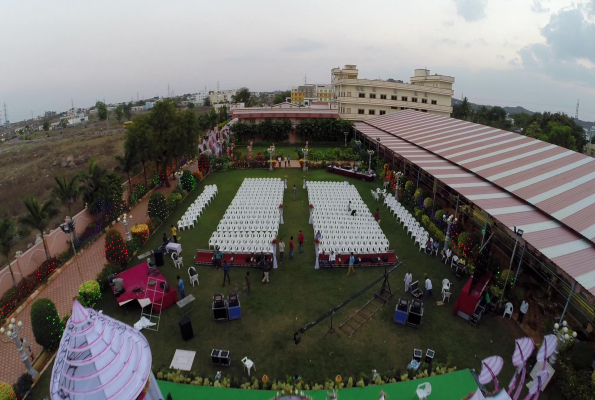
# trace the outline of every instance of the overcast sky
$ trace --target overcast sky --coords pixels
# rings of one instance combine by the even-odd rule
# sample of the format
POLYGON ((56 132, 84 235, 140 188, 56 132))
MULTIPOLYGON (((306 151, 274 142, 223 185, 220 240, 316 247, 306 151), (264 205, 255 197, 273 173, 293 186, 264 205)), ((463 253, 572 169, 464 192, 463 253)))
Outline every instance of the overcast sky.
POLYGON ((9 120, 15 121, 41 114, 46 110, 63 111, 70 107, 72 98, 76 107, 87 107, 104 98, 108 102, 128 101, 138 93, 141 98, 167 94, 167 84, 176 94, 193 93, 203 89, 229 89, 247 86, 253 91, 284 90, 303 83, 305 74, 309 83, 330 83, 330 68, 356 63, 361 77, 409 80, 414 68, 427 67, 431 72, 455 76, 455 97, 467 96, 472 102, 496 105, 521 105, 533 110, 563 111, 574 116, 576 101, 580 98, 579 118, 595 121, 595 0, 427 0, 422 2, 394 0, 292 1, 102 0, 1 0, 0 5, 0 34, 3 39, 0 68, 0 101, 8 105, 9 120))

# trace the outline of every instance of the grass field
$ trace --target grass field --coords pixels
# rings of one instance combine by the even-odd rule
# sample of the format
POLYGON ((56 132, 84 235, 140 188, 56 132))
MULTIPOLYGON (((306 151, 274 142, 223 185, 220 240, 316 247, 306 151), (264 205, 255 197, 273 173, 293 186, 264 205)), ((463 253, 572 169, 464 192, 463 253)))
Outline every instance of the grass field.
MULTIPOLYGON (((195 337, 187 342, 182 341, 178 325, 180 314, 175 305, 162 313, 159 332, 143 331, 152 346, 154 367, 169 366, 176 348, 197 351, 192 370, 205 374, 215 374, 209 355, 213 348, 232 350, 232 366, 226 373, 236 377, 244 376, 240 359, 247 356, 255 362, 258 377, 263 374, 280 378, 298 373, 306 379, 322 381, 337 374, 349 376, 369 375, 374 368, 383 373, 390 371, 404 371, 414 348, 435 349, 437 362, 448 362, 460 368, 479 368, 481 358, 497 354, 509 360, 514 347, 514 336, 499 316, 486 316, 476 328, 451 313, 462 283, 455 280, 449 268, 434 258, 419 252, 405 232, 390 215, 386 208, 373 200, 369 190, 377 187, 379 183, 352 181, 371 210, 380 207, 382 228, 403 264, 391 277, 391 287, 396 296, 351 338, 343 334, 326 336, 328 320, 306 332, 297 346, 291 341, 294 332, 360 290, 382 273, 379 269, 358 270, 356 275, 347 277, 345 270, 314 270, 313 232, 308 224, 308 202, 306 190, 299 189, 297 201, 292 201, 289 189, 285 195, 285 224, 280 226, 280 234, 285 240, 303 230, 306 236, 305 253, 292 262, 287 260, 271 273, 271 283, 267 285, 260 283, 262 272, 251 269, 253 284, 252 295, 244 296, 244 279, 247 269, 231 268, 232 286, 221 287, 223 272, 199 266, 200 286, 189 286, 187 269, 193 262, 193 256, 197 248, 207 248, 208 240, 245 177, 281 177, 288 174, 290 188, 295 182, 301 187, 302 172, 297 169, 272 171, 260 170, 229 171, 211 174, 200 185, 168 219, 139 252, 157 248, 165 231, 169 234, 169 226, 177 221, 205 184, 217 184, 220 192, 194 228, 179 233, 179 241, 183 247, 185 269, 176 270, 169 258, 161 270, 170 283, 175 284, 175 275, 180 274, 186 283, 186 294, 193 294, 196 298, 191 318, 195 337), (447 277, 454 283, 452 302, 442 307, 436 306, 434 300, 425 302, 425 313, 421 328, 415 329, 392 323, 396 301, 403 293, 403 278, 408 268, 416 279, 422 280, 426 272, 433 281, 436 295, 440 294, 440 282, 447 277), (225 323, 213 322, 211 304, 213 293, 241 292, 242 320, 225 323)), ((119 308, 112 293, 107 293, 96 307, 109 315, 132 325, 140 316, 140 308, 132 304, 119 308)), ((335 327, 374 295, 372 289, 335 314, 335 327)), ((343 178, 316 170, 309 172, 308 180, 339 180, 343 178)), ((508 361, 500 382, 507 382, 513 372, 508 361)))

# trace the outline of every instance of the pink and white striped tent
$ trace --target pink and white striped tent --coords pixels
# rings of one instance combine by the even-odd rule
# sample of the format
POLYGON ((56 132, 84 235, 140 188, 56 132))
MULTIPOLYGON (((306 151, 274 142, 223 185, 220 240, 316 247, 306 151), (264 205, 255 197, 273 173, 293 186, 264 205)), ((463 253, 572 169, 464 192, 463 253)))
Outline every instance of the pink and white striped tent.
POLYGON ((164 399, 151 370, 152 357, 148 342, 142 334, 132 327, 94 310, 85 308, 75 299, 72 314, 67 323, 53 367, 50 386, 51 399, 68 399, 103 400, 107 399, 130 400, 137 399, 153 400, 164 399))

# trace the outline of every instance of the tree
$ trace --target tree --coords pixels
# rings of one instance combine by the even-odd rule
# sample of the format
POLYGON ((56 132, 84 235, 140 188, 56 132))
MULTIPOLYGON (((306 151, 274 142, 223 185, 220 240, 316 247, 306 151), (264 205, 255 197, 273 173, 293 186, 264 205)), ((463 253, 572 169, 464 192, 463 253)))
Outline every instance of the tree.
POLYGON ((134 154, 129 151, 130 149, 126 148, 124 156, 114 156, 118 163, 119 168, 127 174, 129 189, 129 193, 132 194, 132 188, 130 174, 134 168, 138 163, 134 156, 134 154))
POLYGON ((251 106, 251 98, 252 100, 251 94, 249 89, 245 87, 241 87, 232 97, 232 101, 235 103, 244 103, 246 108, 251 106))
POLYGON ((55 206, 54 198, 52 198, 40 205, 37 200, 37 199, 32 196, 23 200, 25 206, 27 210, 28 214, 21 217, 20 222, 24 225, 40 232, 47 261, 51 258, 44 235, 44 231, 53 217, 57 215, 58 211, 55 206))
POLYGON ((187 108, 191 109, 195 108, 195 104, 193 102, 189 102, 187 106, 187 108))
POLYGON ((65 128, 68 126, 68 120, 66 118, 62 118, 60 121, 60 127, 65 128))
POLYGON ((9 257, 13 246, 15 237, 18 233, 16 224, 13 218, 9 216, 5 216, 0 219, 0 252, 5 258, 8 264, 9 269, 12 279, 14 288, 18 286, 11 266, 11 261, 9 257))
POLYGON ((162 221, 167 217, 168 213, 168 207, 164 195, 160 193, 153 193, 149 199, 148 208, 148 214, 151 219, 158 218, 162 221))
POLYGON ((153 134, 152 129, 149 123, 149 115, 143 115, 135 118, 134 123, 128 127, 125 145, 125 152, 135 158, 139 162, 140 162, 143 168, 145 187, 148 188, 148 185, 146 169, 146 164, 153 159, 153 155, 152 151, 153 145, 153 134))
POLYGON ((178 115, 175 102, 171 100, 157 102, 149 115, 149 123, 152 128, 154 136, 153 146, 154 146, 153 152, 157 164, 161 169, 165 177, 165 185, 170 188, 170 184, 167 172, 167 167, 171 164, 174 154, 175 147, 179 145, 179 126, 178 115))
POLYGON ((458 119, 466 120, 471 116, 472 112, 472 110, 469 102, 467 98, 465 96, 461 103, 453 107, 453 116, 458 119))
POLYGON ((124 110, 122 106, 118 106, 115 110, 115 116, 119 123, 121 121, 124 115, 124 110))
POLYGON ((101 166, 97 165, 95 159, 90 159, 87 170, 80 177, 80 191, 83 199, 90 211, 94 207, 95 201, 95 194, 100 190, 101 182, 106 173, 106 172, 101 166))
POLYGON ((81 175, 81 184, 80 188, 83 199, 87 205, 87 209, 93 214, 98 214, 103 213, 106 220, 114 220, 123 210, 124 205, 122 201, 123 191, 120 177, 112 171, 108 172, 104 169, 95 163, 93 158, 89 163, 87 171, 81 175))
POLYGON ((570 150, 577 151, 576 141, 572 134, 572 129, 568 126, 562 126, 554 122, 550 122, 547 127, 549 132, 547 135, 548 137, 548 142, 555 144, 559 146, 564 147, 570 150))
POLYGON ((123 108, 124 114, 129 121, 132 119, 132 106, 133 108, 132 102, 128 102, 130 103, 124 105, 123 108))
POLYGON ((529 126, 524 129, 523 134, 530 137, 535 138, 539 138, 542 134, 542 130, 537 122, 532 122, 529 126))
POLYGON ((98 111, 98 118, 102 121, 107 119, 108 117, 108 109, 104 102, 99 101, 96 103, 96 107, 98 111))
POLYGON ((0 382, 0 399, 3 400, 17 400, 17 397, 14 390, 11 386, 11 385, 5 382, 0 382))
POLYGON ((46 119, 43 123, 43 128, 45 132, 49 131, 50 127, 50 121, 46 119))
POLYGON ((147 103, 143 100, 139 100, 136 104, 138 106, 145 106, 146 104, 147 103))
POLYGON ((194 177, 190 171, 189 170, 185 170, 182 175, 180 179, 180 182, 183 189, 187 192, 191 192, 196 186, 196 182, 194 177))
POLYGON ((34 302, 31 308, 30 314, 31 316, 31 326, 36 342, 48 351, 54 351, 59 345, 64 329, 64 325, 61 321, 55 305, 52 301, 46 298, 42 298, 34 302))
POLYGON ((210 97, 206 96, 208 97, 205 97, 203 104, 203 106, 208 107, 212 105, 210 98, 210 97))
POLYGON ((218 122, 221 123, 227 120, 228 118, 227 108, 225 105, 219 108, 218 118, 218 122))
POLYGON ((275 96, 273 102, 273 104, 278 104, 286 101, 286 98, 291 96, 291 91, 283 91, 285 92, 277 93, 275 96))
POLYGON ((68 182, 65 177, 59 178, 56 174, 54 177, 57 185, 53 189, 53 193, 62 203, 62 204, 67 206, 70 218, 74 217, 73 216, 71 206, 78 200, 79 196, 79 191, 78 184, 80 176, 77 174, 72 177, 68 182))
POLYGON ((106 233, 105 248, 106 260, 110 263, 114 265, 119 265, 124 266, 128 261, 129 256, 127 246, 118 230, 113 229, 106 233))

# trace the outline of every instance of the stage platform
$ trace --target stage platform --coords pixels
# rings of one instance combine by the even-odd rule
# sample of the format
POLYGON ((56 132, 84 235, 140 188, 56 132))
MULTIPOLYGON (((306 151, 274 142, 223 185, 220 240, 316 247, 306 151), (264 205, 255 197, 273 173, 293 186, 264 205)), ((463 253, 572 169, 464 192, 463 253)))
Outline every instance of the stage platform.
MULTIPOLYGON (((465 369, 442 375, 420 379, 376 386, 369 386, 362 388, 346 388, 338 391, 340 400, 353 400, 378 399, 381 389, 385 392, 388 399, 411 399, 416 398, 415 393, 417 386, 423 382, 429 382, 432 386, 432 392, 429 399, 436 400, 460 400, 468 394, 477 390, 478 386, 469 370, 465 369)), ((188 399, 192 398, 230 400, 269 400, 275 396, 275 392, 270 390, 247 390, 227 388, 220 388, 188 385, 162 381, 157 382, 163 394, 171 393, 173 399, 188 399)), ((305 391, 310 396, 315 400, 327 400, 327 390, 319 390, 317 391, 305 391)))
POLYGON ((350 170, 339 167, 335 167, 327 166, 327 172, 347 177, 365 181, 369 182, 373 182, 376 176, 377 175, 370 175, 366 173, 358 172, 353 171, 355 170, 350 170))
MULTIPOLYGON (((158 268, 155 268, 155 275, 147 275, 150 271, 146 261, 115 276, 124 280, 124 288, 127 290, 116 299, 121 306, 131 301, 138 301, 141 305, 146 302, 154 302, 154 311, 158 312, 164 310, 173 305, 177 302, 177 298, 176 289, 170 285, 169 292, 162 294, 151 291, 146 293, 148 278, 164 281, 167 281, 161 274, 158 268), (136 293, 134 289, 141 289, 136 293), (161 303, 161 307, 157 305, 161 303), (161 301, 161 296, 164 299, 161 301)), ((114 286, 111 290, 114 291, 114 286)))
MULTIPOLYGON (((395 253, 391 251, 390 252, 367 254, 356 254, 356 262, 353 268, 358 268, 381 267, 394 265, 399 261, 395 253), (361 262, 357 262, 357 257, 361 258, 361 262)), ((336 260, 332 268, 349 268, 349 254, 341 254, 336 256, 336 260), (339 262, 339 257, 341 258, 341 262, 339 262)), ((329 254, 319 255, 319 264, 320 268, 331 268, 328 264, 329 254)))
MULTIPOLYGON (((253 254, 249 253, 223 253, 223 257, 221 262, 222 266, 226 261, 235 267, 257 267, 257 260, 261 255, 261 254, 266 256, 270 259, 272 253, 257 253, 253 254), (249 259, 255 259, 252 261, 249 259)), ((213 259, 214 251, 198 249, 196 253, 195 258, 195 265, 206 265, 213 266, 213 259)))

